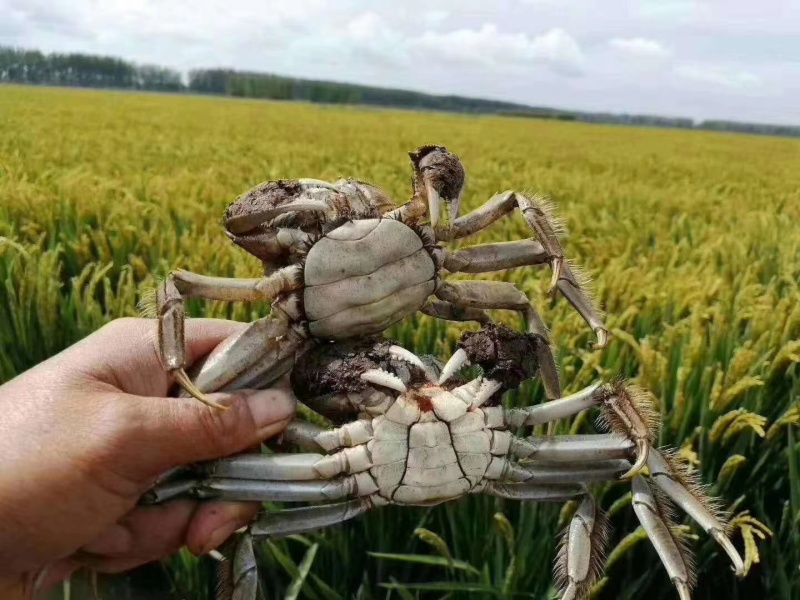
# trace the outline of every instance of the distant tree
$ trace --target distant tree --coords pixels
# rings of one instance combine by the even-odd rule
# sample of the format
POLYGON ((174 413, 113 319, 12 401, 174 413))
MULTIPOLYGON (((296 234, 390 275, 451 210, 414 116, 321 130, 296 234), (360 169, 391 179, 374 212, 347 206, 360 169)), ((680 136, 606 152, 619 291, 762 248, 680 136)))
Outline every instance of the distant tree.
POLYGON ((301 79, 263 73, 237 71, 229 69, 197 69, 189 71, 186 86, 180 72, 156 65, 137 65, 114 57, 98 56, 77 53, 67 54, 41 52, 0 46, 0 83, 18 83, 94 87, 121 88, 171 92, 187 90, 197 93, 280 100, 294 100, 332 104, 360 104, 387 107, 473 113, 654 127, 691 128, 786 136, 800 136, 800 127, 708 120, 695 125, 692 119, 649 115, 639 115, 570 111, 452 95, 442 96, 411 91, 334 82, 301 79))

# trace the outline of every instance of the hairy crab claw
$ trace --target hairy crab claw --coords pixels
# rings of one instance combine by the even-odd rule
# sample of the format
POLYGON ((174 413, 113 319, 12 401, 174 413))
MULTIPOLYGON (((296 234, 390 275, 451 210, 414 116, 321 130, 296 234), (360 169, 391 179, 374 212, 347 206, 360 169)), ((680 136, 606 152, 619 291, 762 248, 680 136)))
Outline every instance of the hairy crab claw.
POLYGON ((465 179, 465 172, 458 157, 441 146, 430 145, 421 147, 414 151, 409 153, 415 172, 415 194, 423 194, 427 201, 430 225, 435 228, 440 219, 442 202, 449 204, 449 225, 451 229, 454 221, 458 217, 465 179))

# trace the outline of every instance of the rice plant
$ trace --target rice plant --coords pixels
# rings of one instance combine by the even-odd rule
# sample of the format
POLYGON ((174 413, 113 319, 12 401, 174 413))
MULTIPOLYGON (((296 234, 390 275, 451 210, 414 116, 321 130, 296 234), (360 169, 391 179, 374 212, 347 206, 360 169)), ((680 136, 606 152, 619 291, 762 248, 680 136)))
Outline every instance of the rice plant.
MULTIPOLYGON (((401 202, 409 196, 407 151, 423 143, 442 143, 460 155, 468 171, 467 210, 503 189, 533 189, 552 197, 569 229, 565 250, 591 275, 615 337, 603 353, 589 350, 590 333, 563 301, 551 301, 545 293, 549 274, 525 269, 494 275, 516 283, 529 294, 551 327, 567 392, 622 373, 655 393, 663 421, 660 443, 673 445, 736 516, 736 540, 753 567, 747 580, 737 582, 712 543, 687 521, 701 572, 695 598, 800 598, 800 492, 798 438, 800 412, 800 140, 500 118, 385 111, 269 102, 5 86, 0 88, 0 380, 6 380, 119 316, 133 315, 142 292, 173 266, 223 276, 256 276, 260 266, 226 240, 219 223, 225 204, 260 181, 284 177, 355 177, 376 183, 401 202)), ((430 509, 385 509, 319 534, 262 543, 261 566, 268 597, 310 598, 552 598, 551 569, 558 529, 566 522, 572 507, 527 504, 477 497, 430 509)), ((614 526, 606 578, 595 588, 595 598, 675 598, 667 577, 633 519, 625 483, 602 486, 597 493, 614 526)), ((418 351, 448 356, 462 328, 414 316, 392 328, 388 334, 418 351)), ((209 598, 214 561, 182 554, 165 565, 165 578, 175 597, 209 598)), ((268 306, 191 301, 190 314, 249 320, 267 313, 268 306)), ((508 220, 470 243, 529 237, 521 220, 508 220)), ((544 394, 535 382, 513 394, 512 403, 540 402, 544 394)), ((561 427, 585 433, 594 430, 590 414, 561 427)), ((69 597, 81 597, 78 577, 69 597)))

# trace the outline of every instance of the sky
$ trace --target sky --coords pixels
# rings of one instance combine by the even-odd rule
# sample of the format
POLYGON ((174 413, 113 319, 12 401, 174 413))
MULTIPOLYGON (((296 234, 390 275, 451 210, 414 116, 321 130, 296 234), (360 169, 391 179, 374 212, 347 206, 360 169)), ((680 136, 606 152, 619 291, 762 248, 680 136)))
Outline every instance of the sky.
POLYGON ((596 111, 739 120, 800 125, 800 0, 467 0, 0 0, 0 44, 52 51, 76 51, 118 56, 140 63, 153 63, 185 70, 201 67, 227 67, 295 76, 512 101, 530 105, 596 111))

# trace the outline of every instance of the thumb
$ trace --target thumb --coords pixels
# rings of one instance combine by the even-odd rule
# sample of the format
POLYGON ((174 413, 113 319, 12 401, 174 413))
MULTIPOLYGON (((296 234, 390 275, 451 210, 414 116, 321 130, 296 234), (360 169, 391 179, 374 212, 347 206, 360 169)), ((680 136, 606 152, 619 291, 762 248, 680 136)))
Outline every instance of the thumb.
POLYGON ((209 398, 229 408, 224 410, 209 407, 191 398, 138 397, 142 411, 138 443, 144 456, 140 453, 138 458, 150 471, 149 475, 158 474, 172 467, 221 457, 240 452, 280 433, 292 418, 295 411, 295 398, 286 391, 278 389, 246 390, 208 394, 209 398))

